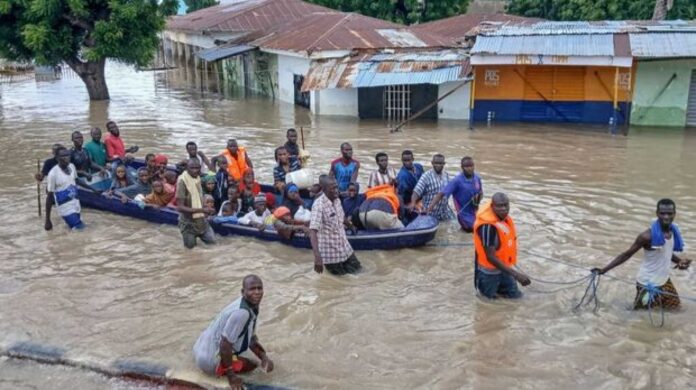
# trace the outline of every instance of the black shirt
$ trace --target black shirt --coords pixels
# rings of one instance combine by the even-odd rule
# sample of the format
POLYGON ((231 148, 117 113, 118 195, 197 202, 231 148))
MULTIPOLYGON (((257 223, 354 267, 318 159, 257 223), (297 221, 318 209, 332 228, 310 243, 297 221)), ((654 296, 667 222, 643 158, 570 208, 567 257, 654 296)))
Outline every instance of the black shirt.
POLYGON ((57 160, 54 158, 49 158, 44 161, 43 165, 41 170, 42 176, 46 177, 48 174, 52 169, 54 167, 58 164, 57 160))
POLYGON ((292 156, 296 157, 299 156, 299 147, 297 143, 291 144, 290 142, 286 142, 284 146, 288 152, 289 155, 292 156))
POLYGON ((75 166, 78 171, 89 171, 91 168, 91 160, 85 149, 83 148, 79 150, 72 148, 71 151, 71 163, 75 166))

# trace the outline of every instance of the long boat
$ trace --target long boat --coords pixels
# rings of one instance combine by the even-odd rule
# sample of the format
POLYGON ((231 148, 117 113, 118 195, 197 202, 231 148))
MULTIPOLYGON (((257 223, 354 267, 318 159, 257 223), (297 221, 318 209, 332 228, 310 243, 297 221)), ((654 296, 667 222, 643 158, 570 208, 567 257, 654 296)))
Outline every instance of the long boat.
MULTIPOLYGON (((421 215, 402 229, 386 230, 360 230, 355 234, 348 233, 348 239, 354 250, 388 250, 423 246, 434 239, 439 225, 437 219, 426 215, 421 215)), ((83 186, 78 186, 78 196, 82 206, 161 224, 177 225, 179 213, 172 207, 157 208, 148 207, 142 208, 136 203, 131 201, 123 203, 120 198, 103 193, 99 190, 83 186)), ((297 233, 289 240, 283 238, 271 227, 267 227, 263 232, 253 227, 231 223, 221 223, 211 222, 211 226, 216 233, 223 236, 241 236, 252 237, 267 241, 274 241, 300 248, 311 248, 310 238, 301 233, 297 233)), ((273 187, 264 185, 263 189, 270 189, 273 187)))

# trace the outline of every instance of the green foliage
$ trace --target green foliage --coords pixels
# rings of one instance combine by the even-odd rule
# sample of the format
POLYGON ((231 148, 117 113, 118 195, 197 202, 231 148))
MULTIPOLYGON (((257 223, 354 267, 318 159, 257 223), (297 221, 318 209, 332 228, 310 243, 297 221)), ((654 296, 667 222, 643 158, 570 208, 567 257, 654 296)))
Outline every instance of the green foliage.
POLYGON ((196 11, 205 8, 213 6, 218 4, 218 0, 184 0, 185 5, 186 3, 187 8, 186 12, 188 13, 196 11))
MULTIPOLYGON (((655 0, 511 0, 508 5, 507 12, 518 15, 530 17, 537 17, 552 20, 572 21, 583 20, 644 20, 651 19, 655 4, 655 0)), ((674 0, 674 5, 667 15, 667 19, 682 19, 687 20, 696 18, 696 0, 674 0)))
POLYGON ((310 2, 345 12, 354 12, 373 17, 405 24, 413 24, 426 22, 465 13, 470 0, 309 0, 310 2))
MULTIPOLYGON (((151 61, 158 46, 157 33, 163 29, 165 24, 166 8, 159 6, 155 0, 0 0, 0 56, 10 59, 33 60, 40 64, 53 65, 68 60, 97 61, 108 58, 113 58, 125 63, 141 66, 145 66, 151 61)), ((163 5, 171 5, 165 1, 163 5)))

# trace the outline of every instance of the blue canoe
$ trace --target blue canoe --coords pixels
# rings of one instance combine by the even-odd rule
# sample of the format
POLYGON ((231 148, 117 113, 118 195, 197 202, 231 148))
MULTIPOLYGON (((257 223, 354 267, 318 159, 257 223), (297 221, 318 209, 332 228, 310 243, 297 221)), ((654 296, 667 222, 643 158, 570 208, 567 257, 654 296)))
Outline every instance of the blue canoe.
MULTIPOLYGON (((356 234, 348 233, 348 239, 354 250, 384 250, 423 246, 434 239, 439 225, 438 221, 433 217, 423 215, 418 217, 403 229, 375 231, 361 230, 356 234)), ((124 204, 119 198, 105 195, 94 189, 79 187, 78 196, 82 206, 161 224, 177 225, 179 213, 175 209, 168 207, 158 209, 149 207, 142 209, 134 202, 130 201, 124 204)), ((291 240, 284 239, 271 227, 262 232, 255 228, 232 223, 221 223, 211 222, 211 226, 217 234, 224 236, 234 235, 252 237, 268 241, 276 241, 299 248, 311 248, 310 239, 302 234, 295 234, 291 240)), ((271 186, 263 186, 265 191, 271 186)))

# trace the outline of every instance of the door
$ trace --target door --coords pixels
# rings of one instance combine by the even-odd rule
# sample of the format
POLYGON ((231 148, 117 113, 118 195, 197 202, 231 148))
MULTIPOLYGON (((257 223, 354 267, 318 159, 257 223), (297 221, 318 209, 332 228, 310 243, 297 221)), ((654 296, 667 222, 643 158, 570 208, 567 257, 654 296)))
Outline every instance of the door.
POLYGON ((686 124, 688 126, 696 126, 696 69, 694 69, 691 74, 691 78, 689 90, 687 107, 686 124))
POLYGON ((310 91, 303 92, 301 91, 302 85, 304 81, 304 76, 295 74, 293 75, 294 91, 294 98, 295 104, 306 108, 310 108, 310 91))

